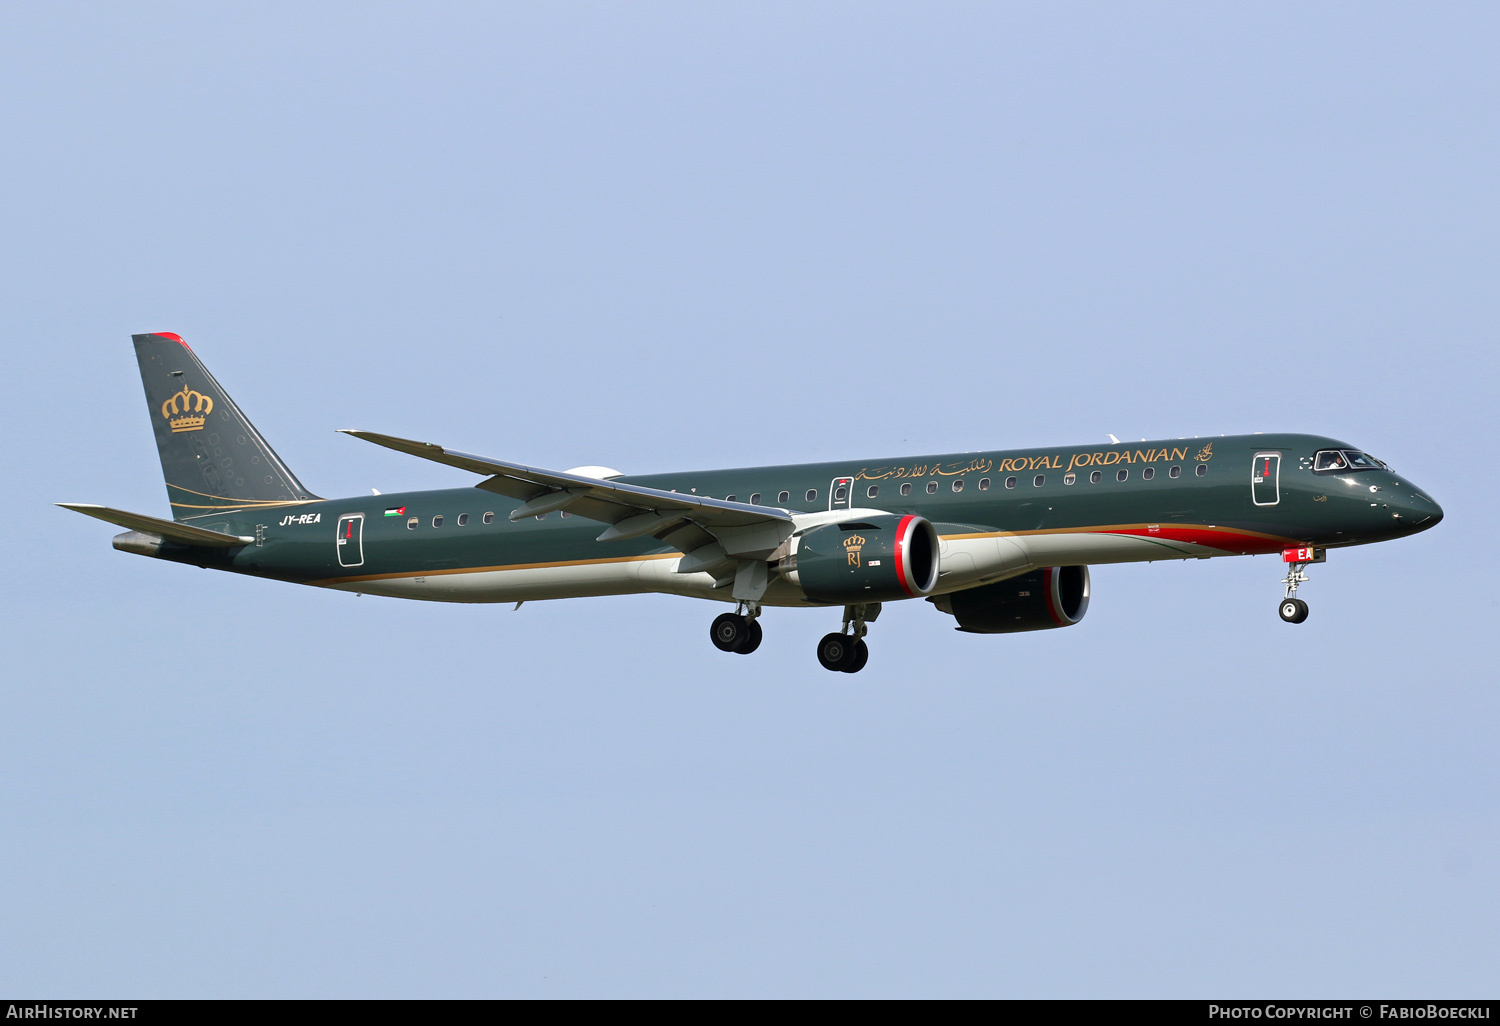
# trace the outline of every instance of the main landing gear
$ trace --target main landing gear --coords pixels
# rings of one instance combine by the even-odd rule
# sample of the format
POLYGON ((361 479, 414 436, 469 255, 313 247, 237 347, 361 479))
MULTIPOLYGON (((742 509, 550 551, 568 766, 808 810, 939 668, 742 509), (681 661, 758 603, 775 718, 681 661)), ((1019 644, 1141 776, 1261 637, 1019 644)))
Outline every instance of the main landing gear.
POLYGON ((817 651, 818 660, 825 669, 837 672, 855 673, 863 669, 869 659, 869 650, 864 638, 868 631, 867 623, 874 621, 878 617, 881 607, 879 602, 845 606, 843 631, 825 635, 818 644, 817 651))
MULTIPOLYGON (((830 671, 854 673, 863 669, 869 659, 869 650, 864 638, 868 631, 868 624, 878 617, 881 607, 879 602, 845 606, 843 631, 827 634, 818 643, 817 654, 820 664, 830 671)), ((712 622, 710 634, 713 644, 722 651, 747 655, 759 648, 763 635, 758 619, 761 610, 758 602, 741 602, 734 613, 722 613, 712 622)))
POLYGON ((715 618, 711 626, 711 638, 714 645, 722 651, 748 655, 758 649, 764 633, 758 622, 760 604, 741 602, 736 613, 725 613, 715 618))
POLYGON ((1304 570, 1310 564, 1306 562, 1295 562, 1289 564, 1288 572, 1282 583, 1286 586, 1285 595, 1278 608, 1279 615, 1283 621, 1290 623, 1303 623, 1309 615, 1309 608, 1306 602, 1296 597, 1297 588, 1310 579, 1304 570))

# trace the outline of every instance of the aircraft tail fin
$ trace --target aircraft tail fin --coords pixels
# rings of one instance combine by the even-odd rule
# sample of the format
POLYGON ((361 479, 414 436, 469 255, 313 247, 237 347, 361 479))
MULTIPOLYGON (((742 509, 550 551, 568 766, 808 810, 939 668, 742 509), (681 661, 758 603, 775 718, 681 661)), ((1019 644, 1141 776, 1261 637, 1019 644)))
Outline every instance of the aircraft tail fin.
POLYGON ((179 335, 167 332, 133 335, 134 344, 174 520, 179 521, 231 511, 290 503, 319 498, 305 488, 250 422, 179 335))

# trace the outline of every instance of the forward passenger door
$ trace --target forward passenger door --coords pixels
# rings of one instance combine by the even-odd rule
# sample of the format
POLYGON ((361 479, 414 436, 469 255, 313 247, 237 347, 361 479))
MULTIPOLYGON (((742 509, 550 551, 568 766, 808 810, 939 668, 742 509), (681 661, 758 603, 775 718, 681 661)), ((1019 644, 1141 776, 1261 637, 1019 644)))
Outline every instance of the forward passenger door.
POLYGON ((1255 455, 1253 459, 1251 483, 1253 503, 1258 506, 1267 506, 1279 504, 1279 470, 1281 458, 1280 453, 1261 452, 1255 455))

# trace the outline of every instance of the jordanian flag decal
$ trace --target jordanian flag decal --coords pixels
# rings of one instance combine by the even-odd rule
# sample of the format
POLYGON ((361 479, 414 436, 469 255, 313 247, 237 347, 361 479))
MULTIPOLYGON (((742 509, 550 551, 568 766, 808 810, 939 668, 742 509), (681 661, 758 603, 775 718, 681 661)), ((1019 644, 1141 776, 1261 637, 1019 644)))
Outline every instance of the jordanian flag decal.
POLYGON ((384 511, 384 516, 391 517, 401 516, 405 514, 406 510, 405 506, 389 508, 384 511))

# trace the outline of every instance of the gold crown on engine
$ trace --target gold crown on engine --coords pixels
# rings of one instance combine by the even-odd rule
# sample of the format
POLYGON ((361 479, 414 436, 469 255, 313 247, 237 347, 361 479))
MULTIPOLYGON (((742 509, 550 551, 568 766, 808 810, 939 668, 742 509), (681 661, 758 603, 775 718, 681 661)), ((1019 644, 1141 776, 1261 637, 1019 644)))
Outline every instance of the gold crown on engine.
POLYGON ((161 415, 168 420, 173 433, 201 430, 206 423, 207 415, 211 413, 214 405, 213 399, 184 385, 182 391, 174 394, 162 404, 161 415))

